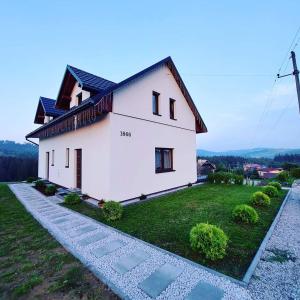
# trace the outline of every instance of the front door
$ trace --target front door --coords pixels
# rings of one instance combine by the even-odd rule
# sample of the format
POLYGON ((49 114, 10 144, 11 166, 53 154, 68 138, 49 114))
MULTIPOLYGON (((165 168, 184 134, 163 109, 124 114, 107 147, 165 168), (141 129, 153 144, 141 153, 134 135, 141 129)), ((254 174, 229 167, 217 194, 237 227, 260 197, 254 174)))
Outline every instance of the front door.
POLYGON ((49 165, 50 161, 49 156, 50 158, 49 152, 46 152, 46 168, 45 172, 46 170, 45 175, 46 179, 49 180, 49 165))
POLYGON ((77 188, 81 189, 82 185, 82 149, 76 149, 76 188, 77 188))

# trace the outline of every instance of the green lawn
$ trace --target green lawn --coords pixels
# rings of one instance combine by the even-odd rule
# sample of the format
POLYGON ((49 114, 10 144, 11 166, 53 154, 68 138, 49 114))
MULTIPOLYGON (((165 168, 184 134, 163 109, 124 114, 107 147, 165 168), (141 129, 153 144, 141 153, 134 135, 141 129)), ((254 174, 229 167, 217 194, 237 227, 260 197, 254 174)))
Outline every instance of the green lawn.
POLYGON ((46 230, 42 228, 39 224, 23 207, 6 185, 0 183, 0 299, 68 299, 118 299, 114 295, 87 270, 83 267, 81 263, 70 254, 54 240, 46 230))
POLYGON ((232 210, 237 204, 248 203, 252 193, 261 189, 257 187, 230 185, 222 185, 208 184, 183 190, 158 198, 154 200, 125 207, 122 219, 114 222, 107 222, 103 217, 101 210, 82 203, 68 207, 107 224, 136 237, 199 263, 236 278, 242 278, 274 218, 278 210, 286 192, 282 191, 279 199, 272 199, 270 208, 258 208, 260 220, 256 225, 240 225, 232 221, 231 214, 232 210), (227 254, 224 259, 216 262, 209 261, 195 251, 191 250, 189 240, 189 232, 194 225, 201 222, 206 222, 220 226, 230 238, 227 254))

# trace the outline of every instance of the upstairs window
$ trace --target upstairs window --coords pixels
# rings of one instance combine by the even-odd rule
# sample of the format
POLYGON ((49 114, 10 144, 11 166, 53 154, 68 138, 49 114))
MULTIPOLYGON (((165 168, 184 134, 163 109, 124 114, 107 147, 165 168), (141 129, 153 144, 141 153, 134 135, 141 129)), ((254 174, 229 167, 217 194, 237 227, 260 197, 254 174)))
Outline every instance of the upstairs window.
POLYGON ((170 107, 170 119, 176 120, 175 119, 175 100, 170 98, 169 107, 170 105, 169 109, 170 107))
POLYGON ((52 150, 52 156, 51 161, 51 165, 54 166, 55 152, 56 151, 52 150))
POLYGON ((173 168, 173 149, 169 148, 155 148, 155 167, 156 173, 158 173, 174 171, 173 168))
POLYGON ((154 115, 159 115, 159 96, 160 94, 154 91, 152 93, 152 110, 154 115))
POLYGON ((82 92, 81 92, 76 96, 77 98, 77 105, 80 105, 82 102, 82 92))
POLYGON ((69 148, 66 148, 66 162, 65 167, 68 168, 69 168, 69 148))

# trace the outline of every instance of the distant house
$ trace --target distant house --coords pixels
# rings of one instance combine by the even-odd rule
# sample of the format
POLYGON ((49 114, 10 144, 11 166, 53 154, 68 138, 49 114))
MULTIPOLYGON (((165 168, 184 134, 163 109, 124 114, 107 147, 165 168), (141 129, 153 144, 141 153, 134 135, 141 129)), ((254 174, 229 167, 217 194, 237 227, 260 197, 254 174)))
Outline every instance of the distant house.
MULTIPOLYGON (((39 177, 68 188, 78 188, 83 193, 97 199, 108 199, 118 201, 123 201, 138 197, 142 194, 151 194, 189 184, 197 181, 196 166, 196 134, 207 132, 206 127, 188 91, 171 58, 167 57, 159 62, 120 82, 116 83, 68 65, 56 99, 40 97, 34 123, 42 125, 25 137, 39 139, 39 177)), ((208 169, 213 167, 207 163, 208 169)))
POLYGON ((252 171, 260 169, 264 167, 265 166, 263 166, 259 164, 252 163, 248 163, 243 165, 243 169, 246 173, 248 171, 252 171))
POLYGON ((262 168, 257 170, 260 178, 267 179, 271 179, 277 177, 278 174, 284 170, 281 168, 262 168))
POLYGON ((200 177, 208 175, 210 173, 214 173, 216 169, 216 166, 207 160, 199 159, 197 161, 197 176, 200 177))

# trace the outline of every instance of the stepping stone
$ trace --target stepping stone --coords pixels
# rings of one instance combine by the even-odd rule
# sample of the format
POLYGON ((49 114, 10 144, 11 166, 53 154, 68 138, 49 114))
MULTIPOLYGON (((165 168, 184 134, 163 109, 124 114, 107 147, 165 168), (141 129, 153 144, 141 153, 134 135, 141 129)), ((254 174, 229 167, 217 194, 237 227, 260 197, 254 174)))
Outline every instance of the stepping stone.
POLYGON ((208 283, 200 281, 192 290, 189 294, 185 299, 188 300, 202 300, 200 299, 207 300, 218 300, 223 298, 224 292, 223 290, 208 283))
POLYGON ((120 248, 126 244, 126 243, 120 240, 114 240, 106 245, 99 248, 94 249, 90 252, 94 255, 99 258, 112 252, 120 248))
POLYGON ((75 231, 70 234, 69 233, 70 237, 74 237, 82 235, 82 234, 87 233, 93 231, 97 229, 97 227, 93 225, 89 225, 85 226, 75 230, 75 231))
POLYGON ((161 294, 178 276, 182 273, 183 269, 175 266, 168 263, 166 263, 158 269, 147 278, 138 285, 140 289, 141 289, 152 298, 155 298, 161 294))
POLYGON ((85 224, 85 221, 76 221, 74 222, 69 224, 65 226, 66 225, 62 226, 60 226, 58 227, 62 230, 65 230, 74 229, 74 228, 79 226, 85 224))
POLYGON ((54 224, 58 224, 63 223, 71 220, 67 218, 59 218, 61 219, 56 219, 53 221, 51 222, 54 224))
POLYGON ((140 264, 148 258, 150 256, 145 251, 139 250, 137 250, 130 254, 131 255, 124 256, 116 263, 113 265, 113 269, 117 271, 118 273, 123 274, 131 270, 140 264))
POLYGON ((57 214, 56 214, 49 216, 49 219, 53 220, 54 219, 62 217, 68 215, 68 213, 59 213, 57 214))
POLYGON ((98 241, 103 239, 108 236, 107 234, 100 232, 96 234, 85 238, 78 241, 78 244, 81 246, 86 246, 92 243, 94 243, 98 241))

